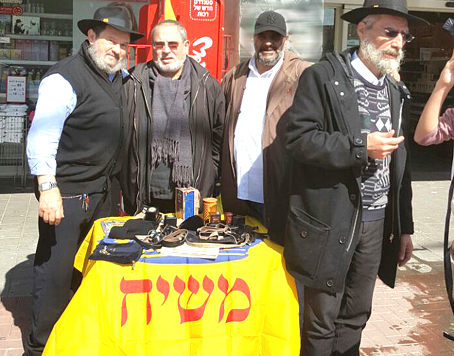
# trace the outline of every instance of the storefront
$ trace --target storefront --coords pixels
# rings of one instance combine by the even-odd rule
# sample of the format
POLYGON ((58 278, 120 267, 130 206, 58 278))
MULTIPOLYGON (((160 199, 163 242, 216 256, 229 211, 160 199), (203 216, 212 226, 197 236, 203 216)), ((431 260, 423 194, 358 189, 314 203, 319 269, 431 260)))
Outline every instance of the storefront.
MULTIPOLYGON (((7 76, 14 76, 26 77, 25 97, 27 102, 31 104, 36 101, 39 83, 42 77, 51 65, 77 51, 84 39, 83 34, 77 29, 77 20, 84 18, 91 18, 96 9, 113 1, 63 0, 1 0, 0 5, 0 103, 5 102, 7 93, 7 76)), ((148 0, 131 0, 127 1, 138 15, 140 7, 149 2, 148 0)), ((21 97, 16 99, 21 103, 21 97)), ((12 89, 10 84, 10 95, 12 89)))
MULTIPOLYGON (((56 62, 76 52, 85 38, 77 27, 77 21, 83 18, 91 18, 96 9, 113 1, 73 0, 0 0, 0 118, 14 114, 21 115, 33 108, 36 102, 40 80, 48 69, 56 62), (15 105, 12 110, 4 111, 6 101, 15 105)), ((363 5, 364 0, 224 0, 224 72, 235 65, 242 59, 249 58, 254 52, 252 39, 254 22, 260 12, 272 9, 280 12, 286 17, 290 38, 290 49, 305 59, 316 62, 327 52, 355 46, 359 43, 354 26, 340 19, 341 14, 363 5)), ((416 39, 406 46, 406 58, 400 74, 413 93, 412 120, 413 128, 445 62, 449 57, 454 47, 454 39, 442 26, 451 15, 454 19, 454 1, 436 0, 408 0, 409 11, 430 21, 430 26, 417 27, 410 29, 416 39)), ((9 124, 6 119, 0 122, 0 168, 3 163, 4 151, 2 144, 6 141, 14 143, 24 142, 27 121, 22 126, 16 118, 9 124)), ((155 0, 123 0, 131 5, 137 17, 141 8, 145 5, 158 2, 155 0)), ((164 0, 160 3, 179 4, 177 0, 164 0)), ((451 95, 445 103, 449 105, 454 104, 454 100, 451 95)))
MULTIPOLYGON (((38 94, 39 83, 46 72, 56 62, 77 52, 85 38, 77 27, 77 21, 84 18, 92 18, 94 10, 113 1, 69 0, 0 0, 0 177, 14 176, 16 185, 24 185, 26 176, 27 168, 25 157, 25 138, 31 120, 30 112, 34 110, 38 94)), ((141 7, 150 0, 123 0, 131 5, 137 15, 141 7)))
MULTIPOLYGON (((49 67, 56 62, 77 51, 84 38, 77 27, 77 21, 82 18, 91 18, 95 9, 113 1, 67 0, 2 0, 0 4, 0 103, 6 100, 6 76, 14 74, 27 77, 26 98, 30 100, 36 100, 39 81, 49 67)), ((341 20, 340 16, 345 12, 362 5, 363 0, 311 0, 224 0, 225 8, 225 33, 229 37, 230 67, 241 59, 249 57, 253 53, 252 34, 253 24, 258 13, 269 9, 273 9, 283 13, 287 20, 290 36, 290 48, 307 60, 316 61, 328 51, 341 49, 356 45, 358 41, 355 27, 341 20)), ((453 41, 448 32, 442 29, 443 22, 451 15, 454 17, 454 8, 447 6, 447 0, 408 0, 409 10, 431 21, 431 26, 411 30, 417 39, 407 46, 407 59, 403 69, 403 74, 413 92, 426 93, 430 91, 433 78, 451 52, 453 41), (421 73, 421 79, 411 74, 421 73)), ((151 0, 127 0, 134 10, 137 17, 141 7, 151 0)))

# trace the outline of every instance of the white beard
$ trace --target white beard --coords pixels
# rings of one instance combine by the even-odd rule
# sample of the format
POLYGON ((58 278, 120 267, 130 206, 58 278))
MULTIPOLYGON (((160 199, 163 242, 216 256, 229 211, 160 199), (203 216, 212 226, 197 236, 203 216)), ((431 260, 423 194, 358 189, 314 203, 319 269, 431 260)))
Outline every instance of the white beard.
POLYGON ((175 73, 179 71, 183 66, 186 59, 186 55, 181 61, 179 60, 175 60, 175 62, 170 64, 165 65, 162 62, 159 58, 155 60, 154 61, 155 64, 160 72, 167 73, 175 73))
POLYGON ((94 44, 88 47, 88 52, 93 60, 93 61, 98 68, 102 71, 108 74, 114 74, 122 69, 126 69, 126 59, 124 58, 118 62, 115 66, 112 67, 105 62, 104 59, 99 56, 98 50, 98 46, 96 42, 92 43, 94 44))
POLYGON ((391 74, 395 71, 400 71, 400 66, 404 58, 404 53, 402 49, 397 50, 391 49, 377 49, 375 45, 371 43, 369 39, 365 39, 361 44, 361 52, 365 59, 369 60, 372 63, 379 69, 381 75, 391 74), (392 59, 387 58, 383 58, 384 54, 388 53, 398 56, 392 59))

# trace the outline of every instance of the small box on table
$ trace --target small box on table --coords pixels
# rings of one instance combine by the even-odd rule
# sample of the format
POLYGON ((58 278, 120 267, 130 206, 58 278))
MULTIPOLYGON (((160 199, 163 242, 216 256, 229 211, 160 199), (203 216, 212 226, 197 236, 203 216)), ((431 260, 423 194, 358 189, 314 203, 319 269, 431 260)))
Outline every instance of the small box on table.
POLYGON ((195 188, 190 187, 188 188, 176 188, 175 193, 175 214, 178 219, 186 220, 186 219, 199 213, 200 201, 200 192, 195 188))

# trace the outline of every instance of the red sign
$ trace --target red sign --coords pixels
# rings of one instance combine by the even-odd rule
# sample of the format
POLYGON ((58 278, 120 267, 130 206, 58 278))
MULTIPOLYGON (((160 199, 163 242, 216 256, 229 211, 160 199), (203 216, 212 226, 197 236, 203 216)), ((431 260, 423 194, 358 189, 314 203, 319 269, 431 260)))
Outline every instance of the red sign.
POLYGON ((22 7, 18 6, 13 6, 15 7, 0 7, 0 14, 18 15, 19 16, 23 14, 23 10, 22 7))
POLYGON ((213 21, 216 19, 218 11, 217 6, 218 8, 218 2, 214 0, 190 0, 189 11, 189 16, 191 20, 200 21, 213 21))

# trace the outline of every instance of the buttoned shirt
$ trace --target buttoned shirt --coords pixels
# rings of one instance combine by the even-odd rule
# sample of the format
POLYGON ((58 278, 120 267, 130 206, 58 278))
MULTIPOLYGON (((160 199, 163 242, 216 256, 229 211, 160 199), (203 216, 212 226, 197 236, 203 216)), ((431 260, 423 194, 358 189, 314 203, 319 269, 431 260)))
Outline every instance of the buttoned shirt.
POLYGON ((380 77, 382 78, 377 78, 370 70, 361 60, 358 56, 356 52, 354 52, 352 56, 351 64, 354 69, 366 80, 370 83, 374 85, 379 85, 379 86, 383 85, 384 80, 385 76, 380 77))
POLYGON ((250 60, 249 67, 249 72, 237 122, 234 135, 234 154, 237 178, 238 196, 239 199, 262 203, 264 202, 263 193, 263 175, 262 138, 266 117, 267 102, 269 90, 275 76, 283 65, 283 55, 277 64, 267 71, 261 74, 257 71, 255 56, 250 60))

